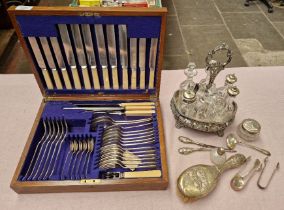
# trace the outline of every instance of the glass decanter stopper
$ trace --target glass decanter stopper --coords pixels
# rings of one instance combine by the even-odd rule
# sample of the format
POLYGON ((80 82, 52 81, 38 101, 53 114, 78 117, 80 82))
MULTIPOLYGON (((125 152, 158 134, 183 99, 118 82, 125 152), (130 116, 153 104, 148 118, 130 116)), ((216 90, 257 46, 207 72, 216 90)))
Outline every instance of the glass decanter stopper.
POLYGON ((184 72, 185 76, 186 74, 187 79, 183 82, 182 82, 180 86, 180 90, 187 90, 191 89, 192 90, 194 89, 196 84, 193 80, 193 79, 197 74, 196 67, 195 63, 190 62, 184 72))

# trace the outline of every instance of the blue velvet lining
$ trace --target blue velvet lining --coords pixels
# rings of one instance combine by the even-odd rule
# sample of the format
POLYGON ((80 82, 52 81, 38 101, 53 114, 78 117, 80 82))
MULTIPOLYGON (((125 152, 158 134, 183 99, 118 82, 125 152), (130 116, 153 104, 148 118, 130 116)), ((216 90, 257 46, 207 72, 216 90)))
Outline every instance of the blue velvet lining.
POLYGON ((156 38, 160 36, 161 17, 157 16, 146 16, 148 17, 140 16, 103 16, 97 17, 67 16, 35 16, 17 16, 17 21, 20 25, 21 31, 24 37, 30 37, 28 36, 39 37, 53 37, 58 36, 56 24, 104 24, 127 25, 128 37, 135 38, 156 38))
MULTIPOLYGON (((156 88, 157 62, 155 68, 154 89, 148 89, 150 67, 149 66, 149 56, 150 52, 151 38, 160 38, 161 22, 161 16, 114 16, 88 17, 74 16, 18 16, 16 17, 22 33, 25 39, 42 83, 47 95, 52 94, 94 94, 98 93, 111 94, 119 93, 120 94, 130 94, 145 93, 156 94, 156 88), (146 39, 145 89, 139 89, 140 80, 139 55, 137 59, 136 84, 137 89, 122 89, 122 68, 120 64, 119 47, 119 41, 118 25, 127 25, 128 49, 128 86, 131 87, 131 78, 132 70, 129 65, 130 59, 130 53, 129 44, 130 38, 147 38, 146 39), (109 77, 111 89, 107 90, 104 87, 102 70, 98 56, 97 46, 95 37, 94 24, 103 24, 104 32, 106 24, 115 24, 116 47, 118 66, 117 65, 118 72, 119 90, 113 90, 112 72, 110 67, 109 58, 108 59, 108 65, 109 77), (70 24, 90 24, 90 30, 92 35, 94 50, 96 57, 97 69, 101 87, 98 91, 94 89, 94 82, 91 75, 91 67, 87 58, 87 64, 90 81, 92 87, 90 90, 86 89, 83 80, 82 70, 77 57, 75 47, 73 42, 74 38, 70 29, 70 24), (41 69, 38 65, 27 37, 36 37, 41 53, 42 54, 52 82, 54 87, 56 87, 48 62, 38 38, 41 37, 47 37, 50 49, 56 65, 63 88, 62 90, 58 89, 48 89, 43 77, 41 69), (74 87, 74 83, 70 67, 65 53, 57 24, 66 24, 69 32, 72 47, 75 54, 76 65, 78 70, 79 76, 82 86, 82 90, 76 90, 74 87), (69 77, 72 86, 72 90, 67 90, 64 83, 62 74, 58 65, 49 37, 57 37, 61 52, 69 77)), ((137 46, 137 52, 139 52, 139 39, 138 39, 137 46)), ((156 59, 158 62, 159 52, 158 50, 156 59)), ((158 49, 159 49, 160 42, 158 45, 158 49)))
MULTIPOLYGON (((54 102, 47 102, 44 108, 42 115, 31 144, 18 180, 23 181, 37 181, 39 176, 42 173, 41 180, 78 180, 86 178, 93 179, 102 178, 102 174, 107 171, 112 171, 121 172, 130 171, 129 169, 121 168, 109 169, 107 170, 99 168, 100 150, 102 143, 102 137, 104 130, 104 125, 99 123, 95 129, 91 129, 91 123, 93 118, 103 114, 92 114, 94 113, 80 110, 63 110, 62 107, 73 107, 75 102, 52 101, 54 102), (34 171, 33 176, 28 179, 24 176, 27 172, 37 145, 44 133, 43 120, 48 119, 64 119, 67 121, 68 127, 68 132, 62 144, 62 149, 61 149, 52 174, 49 178, 43 179, 44 175, 47 170, 48 164, 44 169, 44 164, 39 161, 33 163, 32 167, 34 171), (90 160, 87 169, 83 167, 83 160, 86 160, 87 154, 83 154, 82 156, 78 155, 77 162, 75 162, 71 155, 67 156, 70 150, 70 141, 73 139, 93 138, 95 143, 94 150, 90 155, 90 160), (68 166, 70 165, 74 166, 73 170, 68 166), (82 161, 79 161, 80 156, 82 161)), ((156 114, 152 114, 152 124, 141 128, 153 127, 155 143, 142 146, 151 146, 155 148, 156 154, 156 163, 157 167, 154 169, 161 169, 161 168, 159 134, 156 114)), ((76 104, 81 103, 86 104, 116 104, 124 101, 76 101, 76 104)), ((127 117, 123 115, 109 115, 115 120, 131 120, 144 118, 146 117, 127 117)), ((46 144, 43 148, 51 151, 50 154, 52 154, 55 148, 55 144, 46 144)), ((43 156, 43 152, 37 152, 36 156, 39 160, 44 159, 48 161, 47 155, 43 156)), ((148 170, 147 169, 137 169, 137 171, 142 170, 148 170)), ((54 165, 54 162, 51 166, 51 169, 54 165)), ((130 129, 135 131, 136 128, 130 129)))

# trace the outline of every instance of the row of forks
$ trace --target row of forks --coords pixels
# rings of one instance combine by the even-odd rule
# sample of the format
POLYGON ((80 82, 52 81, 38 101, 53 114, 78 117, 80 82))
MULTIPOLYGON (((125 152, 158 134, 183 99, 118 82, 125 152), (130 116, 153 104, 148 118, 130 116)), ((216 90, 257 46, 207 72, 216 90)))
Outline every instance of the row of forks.
POLYGON ((48 119, 43 119, 43 123, 44 133, 42 137, 37 144, 27 170, 22 180, 45 180, 49 178, 54 174, 58 161, 59 154, 61 153, 63 143, 68 133, 68 126, 65 118, 59 119, 46 118, 48 119))

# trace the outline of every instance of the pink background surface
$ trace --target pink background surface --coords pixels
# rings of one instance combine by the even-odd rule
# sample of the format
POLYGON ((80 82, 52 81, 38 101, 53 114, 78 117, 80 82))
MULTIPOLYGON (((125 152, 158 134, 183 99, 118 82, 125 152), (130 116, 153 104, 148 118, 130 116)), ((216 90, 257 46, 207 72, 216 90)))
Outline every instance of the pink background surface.
MULTIPOLYGON (((221 176, 216 190, 207 197, 193 203, 185 203, 177 196, 176 183, 177 178, 182 171, 192 165, 201 163, 210 164, 209 152, 200 152, 185 156, 179 155, 176 150, 184 145, 176 139, 181 135, 187 136, 197 141, 221 146, 225 146, 225 137, 221 138, 214 135, 205 134, 188 129, 176 129, 174 119, 171 112, 169 104, 174 91, 178 89, 180 83, 185 79, 183 71, 163 71, 160 98, 162 108, 167 150, 170 182, 167 190, 163 191, 84 193, 72 193, 19 195, 10 189, 9 185, 38 110, 42 97, 36 83, 32 75, 0 75, 0 96, 1 100, 0 107, 0 190, 0 201, 1 209, 98 209, 102 210, 119 209, 129 209, 133 210, 140 209, 208 209, 217 210, 228 209, 232 210, 249 209, 261 210, 274 209, 284 209, 284 178, 282 166, 284 160, 284 67, 257 67, 253 68, 233 68, 224 70, 217 79, 217 84, 223 84, 225 75, 229 73, 236 73, 238 80, 237 84, 241 92, 236 100, 239 108, 234 123, 225 131, 225 135, 236 130, 237 125, 245 118, 253 118, 258 120, 262 126, 261 135, 255 145, 268 149, 272 154, 262 180, 266 181, 276 163, 280 161, 280 169, 276 174, 268 189, 262 192, 256 185, 258 175, 253 177, 246 188, 240 192, 233 191, 230 187, 230 180, 239 169, 229 170, 221 176)), ((253 160, 258 157, 263 161, 264 155, 238 145, 236 149, 247 156, 251 155, 253 160)), ((204 70, 199 70, 198 80, 204 76, 204 70)), ((252 160, 248 166, 252 167, 252 160)))

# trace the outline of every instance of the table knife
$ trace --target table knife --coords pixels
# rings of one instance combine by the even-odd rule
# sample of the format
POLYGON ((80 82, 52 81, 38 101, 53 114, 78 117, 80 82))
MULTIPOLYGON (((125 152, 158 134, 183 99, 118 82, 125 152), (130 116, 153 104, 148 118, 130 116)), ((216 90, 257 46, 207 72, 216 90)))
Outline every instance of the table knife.
POLYGON ((50 37, 51 44, 53 48, 56 59, 59 67, 62 74, 66 89, 72 89, 71 82, 70 84, 70 80, 65 64, 62 55, 57 38, 58 37, 50 37))
POLYGON ((94 51, 94 47, 92 39, 92 35, 91 33, 90 26, 87 24, 82 24, 82 28, 83 36, 86 48, 88 60, 90 65, 91 65, 91 71, 94 85, 94 89, 100 89, 100 84, 99 80, 97 67, 96 64, 96 60, 94 51))
POLYGON ((152 38, 151 41, 150 56, 149 65, 150 69, 149 80, 149 89, 153 89, 154 87, 154 82, 155 72, 157 55, 158 39, 156 38, 152 38))
POLYGON ((140 38, 139 41, 139 59, 140 75, 140 89, 145 89, 145 70, 146 54, 146 38, 140 38))
POLYGON ((137 78, 136 73, 137 75, 136 67, 137 69, 137 38, 130 38, 130 55, 131 71, 131 89, 136 89, 136 84, 137 78))
POLYGON ((103 177, 106 179, 111 179, 132 178, 152 178, 161 177, 161 170, 150 170, 148 171, 143 171, 125 172, 105 172, 105 174, 103 174, 103 177))
POLYGON ((100 25, 96 24, 95 27, 96 36, 98 48, 100 64, 101 64, 103 74, 104 88, 106 89, 110 89, 110 84, 109 79, 107 59, 105 44, 105 40, 103 31, 103 27, 100 23, 100 25))
POLYGON ((120 54, 120 58, 122 69, 122 79, 123 83, 122 85, 123 89, 128 89, 128 61, 127 44, 127 30, 126 25, 119 25, 119 36, 120 54))
POLYGON ((70 38, 68 33, 67 26, 64 24, 58 24, 59 29, 64 48, 68 63, 70 66, 74 83, 75 89, 81 89, 81 84, 80 80, 79 75, 76 64, 75 59, 74 53, 72 48, 70 38))
POLYGON ((54 60, 51 53, 50 48, 48 44, 47 38, 45 37, 39 37, 40 41, 43 48, 44 54, 45 54, 48 65, 50 68, 52 72, 52 73, 55 83, 57 89, 63 89, 61 81, 57 70, 55 65, 54 60))
POLYGON ((85 89, 91 89, 90 79, 87 67, 87 64, 84 49, 81 36, 80 29, 78 24, 72 24, 71 27, 72 35, 73 33, 74 42, 76 50, 77 58, 82 72, 85 89))
POLYGON ((35 37, 28 37, 29 42, 32 48, 32 50, 33 52, 39 67, 40 67, 45 81, 46 85, 48 89, 54 89, 54 87, 51 80, 50 76, 45 63, 41 53, 37 42, 35 37))
POLYGON ((107 39, 108 47, 109 57, 110 65, 112 70, 113 88, 115 89, 119 89, 118 77, 117 66, 116 46, 115 36, 114 25, 107 25, 106 27, 107 35, 107 39))

